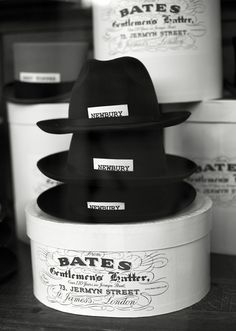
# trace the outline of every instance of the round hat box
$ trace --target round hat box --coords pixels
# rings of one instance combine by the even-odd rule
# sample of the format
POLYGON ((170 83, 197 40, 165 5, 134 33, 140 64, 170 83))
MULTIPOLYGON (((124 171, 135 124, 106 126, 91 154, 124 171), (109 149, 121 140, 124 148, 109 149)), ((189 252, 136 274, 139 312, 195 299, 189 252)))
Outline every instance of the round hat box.
POLYGON ((63 117, 67 116, 69 103, 31 104, 18 104, 7 101, 7 106, 9 126, 10 142, 14 195, 14 204, 17 234, 18 238, 27 242, 25 216, 24 209, 27 202, 37 197, 42 192, 57 183, 43 175, 38 169, 36 164, 38 160, 47 155, 58 151, 59 152, 68 149, 70 143, 71 135, 49 135, 38 128, 36 124, 39 120, 63 117))
POLYGON ((34 293, 37 299, 47 306, 63 312, 84 315, 112 317, 139 317, 152 316, 176 311, 192 305, 202 299, 209 292, 210 282, 210 241, 209 236, 211 225, 211 208, 212 204, 209 198, 199 195, 191 206, 172 217, 146 222, 120 224, 116 223, 111 224, 73 223, 60 219, 51 217, 40 210, 34 201, 27 205, 26 209, 27 225, 27 233, 31 240, 34 293))
POLYGON ((181 155, 195 161, 198 166, 197 170, 188 180, 195 188, 199 192, 207 195, 213 200, 213 214, 212 243, 211 251, 215 253, 228 254, 236 254, 236 243, 235 239, 236 227, 236 152, 236 100, 230 99, 223 99, 221 100, 212 100, 190 105, 166 105, 164 111, 182 110, 188 110, 193 113, 186 122, 178 126, 166 129, 165 134, 165 148, 168 153, 181 155))
POLYGON ((111 0, 93 0, 94 51, 96 59, 105 60, 123 56, 130 56, 135 57, 142 61, 150 73, 160 103, 186 102, 217 98, 221 97, 222 91, 221 46, 221 33, 220 0, 199 0, 195 1, 189 0, 164 1, 154 0, 149 2, 142 0, 123 1, 111 0))

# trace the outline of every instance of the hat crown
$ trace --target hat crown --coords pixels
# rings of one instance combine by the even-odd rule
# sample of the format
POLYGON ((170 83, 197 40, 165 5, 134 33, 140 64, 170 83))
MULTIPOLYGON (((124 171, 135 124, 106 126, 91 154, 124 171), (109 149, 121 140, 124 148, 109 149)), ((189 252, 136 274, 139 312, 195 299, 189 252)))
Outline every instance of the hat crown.
POLYGON ((73 88, 69 111, 69 118, 74 119, 112 118, 129 117, 144 119, 158 119, 160 115, 156 94, 148 72, 142 63, 134 58, 128 57, 124 57, 108 61, 90 60, 85 64, 81 71, 78 79, 73 88))
POLYGON ((127 132, 122 135, 118 132, 108 133, 99 133, 73 134, 68 154, 67 165, 68 171, 87 178, 91 176, 97 179, 101 178, 117 179, 117 177, 126 178, 138 178, 148 176, 157 176, 161 177, 165 176, 167 171, 165 154, 163 142, 163 130, 151 130, 143 132, 135 131, 137 132, 127 132))

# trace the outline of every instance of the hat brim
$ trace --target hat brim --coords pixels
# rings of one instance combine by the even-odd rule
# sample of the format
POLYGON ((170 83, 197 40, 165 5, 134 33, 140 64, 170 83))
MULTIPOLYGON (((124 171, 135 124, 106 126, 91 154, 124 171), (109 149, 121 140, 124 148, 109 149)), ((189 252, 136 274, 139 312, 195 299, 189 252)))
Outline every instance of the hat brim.
POLYGON ((3 95, 6 101, 9 102, 20 104, 29 104, 44 103, 63 102, 70 100, 71 92, 72 91, 64 91, 60 94, 58 94, 48 97, 36 97, 22 98, 16 97, 15 89, 16 85, 15 81, 10 83, 6 84, 3 89, 3 95))
POLYGON ((9 277, 16 271, 17 267, 17 260, 15 254, 11 252, 8 248, 2 247, 0 249, 0 262, 1 266, 0 271, 0 282, 6 281, 8 277, 9 277))
POLYGON ((113 223, 146 221, 164 217, 175 214, 189 205, 193 202, 196 196, 196 191, 192 186, 184 182, 165 185, 138 188, 131 188, 127 190, 107 189, 102 190, 99 188, 101 194, 90 195, 87 187, 77 185, 76 192, 72 197, 69 193, 70 189, 70 184, 64 184, 56 186, 44 192, 38 197, 37 202, 39 206, 44 212, 60 219, 76 222, 113 223), (125 203, 125 210, 113 211, 115 210, 99 210, 87 208, 87 202, 94 198, 97 203, 121 201, 125 203))
POLYGON ((163 113, 159 119, 152 119, 148 120, 138 119, 130 117, 117 118, 109 119, 73 119, 66 118, 40 121, 37 124, 42 130, 48 133, 57 134, 63 134, 81 132, 92 132, 116 130, 129 130, 133 129, 136 130, 149 128, 158 126, 165 127, 173 126, 181 123, 187 120, 191 113, 186 111, 173 112, 163 113))
POLYGON ((112 172, 100 171, 94 171, 90 176, 80 173, 78 173, 68 168, 67 164, 69 151, 65 151, 47 156, 39 160, 37 164, 38 168, 43 174, 52 179, 63 182, 87 182, 92 184, 95 182, 99 182, 101 186, 109 186, 114 187, 114 185, 124 185, 130 186, 151 185, 170 182, 183 180, 193 174, 196 169, 196 164, 191 160, 178 156, 166 154, 166 172, 162 175, 151 176, 145 175, 142 177, 138 176, 133 173, 112 172))

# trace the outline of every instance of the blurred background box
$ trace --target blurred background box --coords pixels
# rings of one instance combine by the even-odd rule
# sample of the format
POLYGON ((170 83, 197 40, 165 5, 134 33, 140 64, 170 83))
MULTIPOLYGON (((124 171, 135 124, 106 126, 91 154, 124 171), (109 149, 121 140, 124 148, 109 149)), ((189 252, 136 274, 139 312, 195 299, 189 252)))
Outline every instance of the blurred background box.
POLYGON ((13 209, 13 187, 12 183, 10 147, 8 119, 5 101, 3 97, 3 88, 5 84, 14 80, 13 51, 13 44, 20 42, 68 42, 76 41, 88 43, 89 50, 88 57, 92 57, 92 27, 91 10, 82 8, 79 0, 73 1, 27 0, 23 1, 3 0, 0 3, 0 123, 1 167, 0 178, 1 196, 7 208, 10 219, 14 218, 13 209))

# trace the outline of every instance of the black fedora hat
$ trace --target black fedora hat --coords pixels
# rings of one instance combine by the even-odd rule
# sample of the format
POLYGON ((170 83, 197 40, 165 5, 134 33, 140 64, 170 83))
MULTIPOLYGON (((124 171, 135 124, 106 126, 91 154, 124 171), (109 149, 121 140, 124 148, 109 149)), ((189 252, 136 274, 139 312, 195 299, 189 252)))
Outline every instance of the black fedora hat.
POLYGON ((78 42, 21 42, 13 44, 14 81, 8 84, 4 88, 4 95, 7 101, 26 104, 60 101, 64 101, 69 99, 73 85, 83 64, 86 59, 88 47, 87 42, 78 42))
POLYGON ((69 151, 61 152, 47 156, 39 160, 37 165, 41 172, 48 177, 63 182, 69 183, 86 181, 91 183, 99 181, 101 185, 107 186, 122 185, 130 186, 151 185, 179 181, 191 175, 196 169, 195 163, 185 158, 177 156, 165 154, 163 143, 163 129, 152 128, 148 130, 123 131, 121 135, 119 131, 109 132, 73 133, 69 151))
POLYGON ((128 130, 158 126, 165 127, 178 124, 186 120, 190 114, 189 112, 174 112, 162 114, 159 107, 154 87, 148 71, 140 61, 132 57, 123 57, 108 61, 90 60, 85 63, 72 90, 69 111, 69 118, 61 119, 55 119, 38 122, 39 127, 47 132, 59 134, 91 131, 120 130, 128 130))
POLYGON ((85 185, 62 184, 54 187, 44 192, 38 197, 37 202, 41 210, 53 216, 70 221, 81 222, 86 222, 105 223, 143 221, 163 217, 174 214, 186 207, 195 199, 196 192, 192 186, 184 182, 178 182, 149 187, 144 186, 137 189, 136 187, 124 188, 115 188, 105 189, 95 185, 91 186, 85 185))

